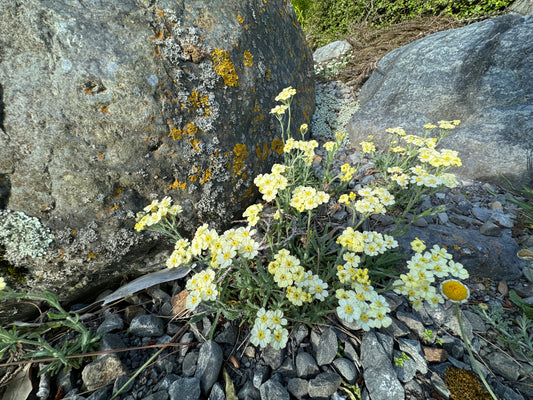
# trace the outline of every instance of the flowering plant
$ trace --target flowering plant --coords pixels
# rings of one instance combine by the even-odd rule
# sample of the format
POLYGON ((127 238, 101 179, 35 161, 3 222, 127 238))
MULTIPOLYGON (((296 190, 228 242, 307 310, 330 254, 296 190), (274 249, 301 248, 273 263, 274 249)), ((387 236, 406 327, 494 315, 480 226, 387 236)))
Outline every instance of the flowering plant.
MULTIPOLYGON (((425 302, 434 305, 444 302, 433 283, 450 275, 462 278, 469 276, 461 265, 453 262, 446 250, 437 246, 424 254, 425 244, 419 240, 412 245, 417 254, 408 262, 409 272, 400 276, 385 271, 389 267, 395 267, 402 257, 398 251, 398 244, 392 235, 360 228, 373 215, 386 213, 388 208, 395 205, 398 192, 410 183, 418 195, 410 199, 411 204, 427 190, 455 184, 455 178, 443 173, 446 166, 459 163, 455 154, 434 151, 435 139, 411 137, 408 141, 412 146, 400 151, 388 151, 393 155, 380 161, 387 187, 375 185, 362 188, 355 192, 348 191, 348 185, 359 168, 346 163, 337 170, 333 168, 335 153, 342 147, 345 135, 340 133, 323 145, 327 154, 322 172, 317 172, 315 150, 319 146, 316 140, 306 140, 307 125, 300 126, 300 140, 290 136, 290 105, 296 90, 286 87, 275 100, 282 102, 270 111, 279 120, 284 146, 284 163, 273 165, 270 173, 260 174, 253 180, 262 196, 262 201, 247 208, 243 215, 247 225, 234 227, 220 234, 205 223, 197 229, 191 240, 182 237, 178 231, 176 221, 181 210, 179 206, 172 206, 170 198, 154 202, 138 215, 136 230, 150 229, 169 234, 175 241, 175 249, 166 263, 170 269, 184 264, 198 266, 186 285, 187 294, 186 307, 198 313, 198 318, 212 312, 222 315, 231 320, 239 318, 252 324, 250 341, 255 345, 284 348, 289 336, 288 328, 298 323, 312 324, 335 312, 340 319, 356 324, 364 330, 391 325, 390 309, 385 297, 380 292, 386 287, 379 282, 384 277, 399 278, 388 283, 396 292, 407 296, 417 309, 425 302), (352 212, 353 218, 349 224, 335 224, 331 217, 332 212, 343 207, 352 212), (428 162, 437 169, 430 174, 417 165, 409 176, 409 163, 424 162, 426 151, 429 155, 428 162), (400 165, 391 167, 393 159, 400 165)), ((362 142, 363 153, 373 156, 376 151, 373 142, 362 142)))

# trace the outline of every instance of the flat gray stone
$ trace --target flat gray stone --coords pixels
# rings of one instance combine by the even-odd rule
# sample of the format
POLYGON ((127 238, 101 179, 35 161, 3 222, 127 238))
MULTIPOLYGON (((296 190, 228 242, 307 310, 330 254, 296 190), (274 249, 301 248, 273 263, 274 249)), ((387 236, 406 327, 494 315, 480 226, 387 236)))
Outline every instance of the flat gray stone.
POLYGON ((296 359, 296 369, 298 377, 303 378, 309 378, 314 376, 320 372, 320 371, 315 359, 312 356, 312 355, 304 351, 302 351, 297 354, 296 359))
POLYGON ((158 337, 164 335, 164 326, 163 322, 160 318, 155 315, 151 314, 147 314, 145 315, 140 315, 132 319, 131 324, 130 322, 129 332, 137 336, 144 337, 158 337))
POLYGON ((349 384, 353 384, 357 379, 359 375, 355 366, 354 362, 345 358, 338 358, 333 361, 333 366, 338 372, 343 379, 345 381, 349 384))
POLYGON ((225 392, 220 383, 216 382, 213 386, 210 393, 208 400, 226 400, 226 397, 225 392))
POLYGON ((169 393, 170 400, 198 400, 201 398, 200 379, 193 377, 180 377, 174 382, 170 385, 168 393, 169 393))
POLYGON ((315 63, 322 63, 339 57, 347 53, 352 49, 352 45, 345 40, 338 40, 317 49, 313 54, 313 59, 315 63))
POLYGON ((516 382, 520 375, 520 368, 517 368, 516 362, 511 358, 497 351, 491 353, 486 357, 493 372, 499 375, 512 382, 516 382))
POLYGON ((314 378, 309 381, 308 388, 308 393, 311 398, 324 399, 328 399, 331 395, 335 393, 339 387, 341 383, 341 378, 338 374, 330 372, 325 372, 318 375, 314 378))
POLYGON ((415 363, 415 367, 418 371, 424 375, 428 372, 427 363, 418 340, 414 340, 402 338, 397 338, 400 350, 404 352, 410 356, 411 360, 415 363))
POLYGON ((489 220, 481 225, 481 226, 479 230, 481 234, 485 236, 498 237, 502 236, 502 231, 500 227, 494 223, 489 220))
POLYGON ((206 396, 215 382, 216 382, 220 372, 223 360, 223 352, 220 346, 215 342, 211 340, 208 340, 201 345, 198 357, 197 367, 195 377, 199 379, 202 393, 206 396))
POLYGON ((279 381, 274 379, 271 379, 266 382, 262 384, 259 390, 261 396, 261 400, 290 400, 290 396, 287 390, 279 381))
POLYGON ((362 340, 360 349, 363 368, 363 376, 365 381, 365 385, 372 399, 404 400, 404 392, 403 387, 398 379, 395 371, 392 365, 392 357, 387 350, 385 350, 374 332, 365 332, 362 340))
POLYGON ((304 379, 298 378, 291 378, 287 383, 287 388, 290 393, 291 394, 298 399, 300 399, 308 395, 308 381, 304 379))
POLYGON ((316 361, 319 366, 330 364, 336 356, 338 349, 338 339, 334 329, 330 327, 323 332, 319 339, 318 344, 316 348, 316 361))
POLYGON ((97 332, 100 334, 108 333, 114 331, 123 329, 124 323, 120 315, 116 314, 108 314, 98 328, 97 327, 97 332))

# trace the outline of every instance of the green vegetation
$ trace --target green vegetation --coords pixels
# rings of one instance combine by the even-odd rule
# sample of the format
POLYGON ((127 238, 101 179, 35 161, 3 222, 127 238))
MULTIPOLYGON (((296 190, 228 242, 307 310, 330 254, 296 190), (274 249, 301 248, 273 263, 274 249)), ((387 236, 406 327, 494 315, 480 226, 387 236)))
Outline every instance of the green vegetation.
POLYGON ((368 1, 364 0, 323 0, 319 1, 305 0, 294 0, 293 4, 298 18, 304 30, 309 36, 312 45, 318 47, 340 38, 348 33, 352 25, 365 22, 374 27, 380 28, 411 19, 418 16, 424 16, 449 15, 456 19, 476 18, 482 16, 489 15, 503 11, 513 1, 505 0, 458 0, 454 1, 434 0, 401 0, 397 1, 385 0, 368 1))
POLYGON ((0 361, 7 352, 12 356, 16 354, 25 359, 36 361, 48 362, 44 368, 40 370, 39 375, 48 372, 53 375, 59 372, 62 367, 72 366, 74 368, 80 368, 82 360, 80 356, 91 351, 98 346, 100 337, 82 324, 77 313, 67 312, 60 304, 56 296, 50 292, 45 291, 41 294, 19 293, 5 286, 2 278, 0 278, 0 300, 13 299, 19 299, 29 301, 44 302, 54 310, 45 313, 46 322, 7 329, 0 326, 0 361), (52 337, 56 339, 46 340, 52 337))

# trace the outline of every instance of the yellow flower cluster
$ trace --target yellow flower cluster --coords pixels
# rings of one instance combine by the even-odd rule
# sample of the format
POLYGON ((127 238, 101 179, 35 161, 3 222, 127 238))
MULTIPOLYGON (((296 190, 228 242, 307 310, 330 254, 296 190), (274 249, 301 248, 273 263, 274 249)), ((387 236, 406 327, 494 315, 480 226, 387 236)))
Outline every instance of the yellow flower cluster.
POLYGON ((359 284, 354 290, 348 290, 340 289, 336 291, 336 297, 338 300, 337 315, 342 319, 348 322, 356 322, 363 330, 368 331, 372 328, 388 327, 392 324, 392 320, 387 314, 391 311, 385 298, 377 293, 372 286, 359 284))
MULTIPOLYGON (((395 202, 394 196, 386 189, 382 188, 363 188, 358 191, 358 195, 363 198, 354 203, 354 209, 358 212, 364 215, 377 214, 384 214, 386 210, 385 206, 393 205, 395 202)), ((351 203, 356 197, 355 193, 351 192, 350 194, 344 194, 339 197, 339 203, 350 205, 351 203)))
POLYGON ((252 259, 257 256, 259 249, 259 243, 251 237, 257 232, 254 230, 250 230, 250 227, 240 227, 236 229, 229 229, 214 242, 211 251, 211 267, 216 269, 229 267, 237 256, 239 256, 245 259, 252 259))
POLYGON ((291 137, 285 143, 283 152, 289 153, 293 150, 299 150, 303 152, 304 157, 304 161, 307 166, 311 165, 314 159, 315 155, 314 149, 318 147, 318 144, 316 140, 307 141, 297 140, 291 137))
POLYGON ((402 141, 403 139, 406 143, 411 144, 417 147, 422 148, 435 148, 436 146, 437 139, 435 138, 423 138, 419 136, 413 135, 405 135, 407 136, 402 136, 402 141))
POLYGON ((254 226, 258 223, 260 218, 259 217, 260 214, 263 209, 263 205, 261 204, 256 204, 248 207, 243 214, 243 217, 247 218, 248 225, 250 226, 254 226))
POLYGON ((276 96, 275 100, 285 102, 291 99, 297 92, 296 90, 289 86, 290 87, 285 88, 276 96))
POLYGON ((394 135, 401 136, 405 136, 406 134, 406 133, 402 127, 398 127, 394 128, 390 128, 386 129, 386 132, 394 135))
POLYGON ((360 143, 362 147, 362 152, 365 153, 372 153, 376 151, 376 150, 375 146, 373 142, 369 142, 365 141, 360 143))
POLYGON ((179 205, 171 205, 172 201, 170 197, 166 196, 161 201, 155 200, 149 205, 145 207, 143 211, 137 215, 137 221, 135 227, 136 231, 141 231, 148 227, 156 225, 168 216, 175 216, 182 212, 182 207, 179 205))
POLYGON ((193 256, 188 239, 178 239, 173 252, 166 262, 167 267, 172 269, 177 267, 189 264, 193 256))
POLYGON ((288 330, 284 326, 288 323, 281 310, 277 310, 273 311, 262 308, 258 310, 251 333, 250 342, 256 346, 263 348, 269 345, 278 350, 285 347, 287 343, 289 334, 288 330))
POLYGON ((460 120, 456 120, 450 121, 440 120, 442 121, 438 121, 438 124, 439 128, 443 129, 448 130, 454 129, 457 125, 459 125, 461 121, 460 120))
POLYGON ((274 257, 274 261, 270 262, 268 266, 269 273, 273 275, 275 281, 279 288, 286 288, 286 298, 294 305, 300 306, 305 302, 312 302, 314 298, 322 302, 328 295, 327 290, 328 286, 318 275, 314 275, 308 270, 307 273, 297 257, 291 255, 288 250, 282 248, 274 257))
POLYGON ((212 301, 216 300, 218 293, 215 282, 214 284, 215 272, 211 269, 207 269, 196 274, 191 277, 186 284, 186 288, 189 293, 186 299, 186 308, 193 310, 203 301, 212 301))
POLYGON ((275 164, 271 170, 271 174, 261 174, 257 176, 254 180, 254 184, 259 188, 259 191, 263 194, 263 198, 266 202, 270 202, 277 196, 278 192, 285 189, 288 185, 288 181, 286 177, 282 175, 285 171, 287 167, 279 164, 275 164))
POLYGON ((422 253, 425 243, 419 239, 415 239, 411 244, 413 249, 418 252, 407 262, 409 272, 406 274, 402 274, 399 279, 394 282, 395 287, 394 291, 407 297, 412 304, 415 310, 419 310, 423 307, 423 303, 426 302, 433 306, 445 302, 433 284, 437 279, 453 276, 462 279, 468 278, 468 271, 459 263, 454 262, 451 255, 444 249, 435 244, 431 250, 422 253))
POLYGON ((346 163, 342 165, 340 169, 342 174, 343 174, 340 179, 342 182, 350 181, 357 170, 357 168, 353 167, 349 164, 346 163))
POLYGON ((458 156, 457 151, 446 149, 439 151, 432 148, 422 148, 418 154, 418 158, 421 162, 428 163, 434 167, 438 168, 439 167, 461 166, 462 164, 461 160, 458 156))
POLYGON ((419 165, 410 168, 411 175, 407 174, 399 167, 394 167, 388 168, 387 172, 390 174, 389 178, 403 188, 406 188, 410 183, 418 186, 422 186, 434 188, 441 186, 445 186, 451 188, 456 187, 458 183, 454 174, 444 173, 437 175, 430 174, 423 168, 419 165))
POLYGON ((287 105, 278 105, 271 109, 270 113, 276 115, 274 116, 279 117, 283 116, 288 107, 287 105))
POLYGON ((356 253, 365 253, 366 255, 373 256, 384 253, 390 249, 398 247, 397 241, 391 236, 371 231, 366 231, 362 232, 356 231, 351 227, 347 227, 336 240, 336 242, 351 252, 356 253))
POLYGON ((291 206, 295 208, 300 212, 311 210, 316 208, 320 205, 328 202, 330 198, 329 194, 322 191, 318 191, 312 187, 299 186, 294 189, 290 203, 291 206))

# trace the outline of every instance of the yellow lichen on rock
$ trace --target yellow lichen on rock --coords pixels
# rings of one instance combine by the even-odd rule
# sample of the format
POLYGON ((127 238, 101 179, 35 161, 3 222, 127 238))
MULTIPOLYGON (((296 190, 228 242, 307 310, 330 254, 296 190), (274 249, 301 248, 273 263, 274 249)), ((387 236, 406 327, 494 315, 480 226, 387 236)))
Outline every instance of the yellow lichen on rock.
POLYGON ((243 60, 244 65, 247 66, 252 67, 253 65, 253 56, 249 51, 245 51, 244 53, 243 60))
POLYGON ((233 153, 234 153, 233 160, 232 171, 233 169, 233 176, 241 175, 245 167, 244 160, 248 155, 247 149, 245 144, 238 143, 234 146, 233 153))
POLYGON ((213 64, 213 68, 216 73, 223 78, 224 82, 227 86, 238 86, 238 77, 236 73, 235 67, 229 56, 228 52, 221 49, 216 48, 211 54, 213 64))

